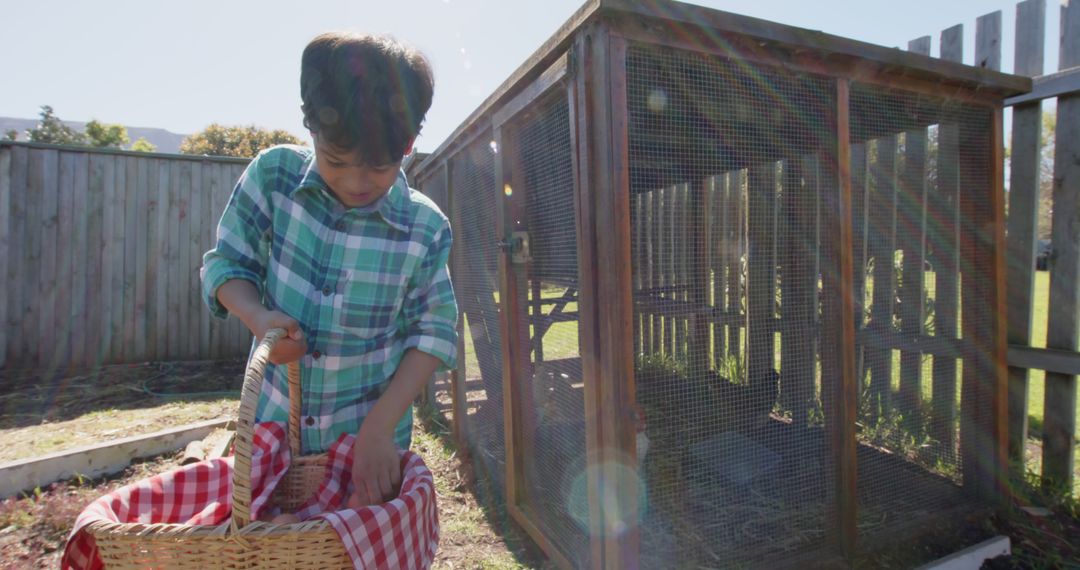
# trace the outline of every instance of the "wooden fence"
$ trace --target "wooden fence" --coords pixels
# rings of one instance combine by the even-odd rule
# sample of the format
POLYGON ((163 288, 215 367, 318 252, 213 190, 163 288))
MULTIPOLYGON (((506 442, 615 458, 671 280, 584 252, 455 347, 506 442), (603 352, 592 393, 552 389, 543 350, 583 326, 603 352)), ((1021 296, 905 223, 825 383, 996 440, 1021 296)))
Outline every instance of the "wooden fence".
MULTIPOLYGON (((1026 0, 1016 5, 1014 73, 1035 78, 1033 92, 1006 101, 1012 110, 1011 145, 1005 135, 1011 151, 1007 171, 1007 248, 1006 256, 1008 304, 1010 457, 1020 463, 1028 436, 1028 387, 1030 370, 1045 370, 1042 477, 1066 486, 1074 484, 1077 418, 1077 376, 1080 372, 1080 269, 1080 163, 1075 158, 1080 155, 1080 1, 1062 0, 1060 7, 1059 70, 1055 73, 1044 74, 1044 48, 1047 31, 1046 0, 1026 0), (1046 348, 1032 347, 1035 298, 1036 236, 1039 205, 1042 113, 1044 101, 1056 98, 1057 110, 1053 178, 1052 251, 1048 261, 1050 288, 1046 348)), ((974 57, 966 63, 997 70, 1002 69, 1002 12, 998 11, 977 18, 974 57)), ((941 32, 939 58, 963 62, 963 25, 957 25, 941 32)), ((928 35, 911 41, 907 49, 930 55, 932 38, 928 35)))
POLYGON ((4 142, 0 146, 0 278, 4 279, 0 303, 0 369, 34 368, 50 373, 109 364, 165 360, 199 360, 246 355, 250 337, 237 319, 213 320, 201 299, 199 275, 202 254, 213 245, 218 219, 247 160, 108 151, 98 149, 4 142))

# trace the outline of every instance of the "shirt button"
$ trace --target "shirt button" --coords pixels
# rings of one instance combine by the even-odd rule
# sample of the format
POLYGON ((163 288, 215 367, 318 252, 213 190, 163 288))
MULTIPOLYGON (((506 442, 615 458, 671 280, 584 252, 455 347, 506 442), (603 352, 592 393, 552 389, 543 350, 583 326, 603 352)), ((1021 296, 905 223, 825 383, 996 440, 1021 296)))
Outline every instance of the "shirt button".
POLYGON ((338 221, 336 224, 336 229, 339 231, 344 231, 346 227, 346 225, 344 221, 338 221))
POLYGON ((311 426, 315 424, 315 420, 312 416, 308 416, 305 421, 305 422, 307 426, 311 426))
POLYGON ((320 358, 322 354, 321 351, 317 350, 315 351, 314 351, 312 355, 315 360, 316 358, 316 360, 320 358))
POLYGON ((323 292, 324 296, 328 296, 331 294, 331 290, 330 286, 324 286, 323 290, 322 288, 322 294, 323 292))

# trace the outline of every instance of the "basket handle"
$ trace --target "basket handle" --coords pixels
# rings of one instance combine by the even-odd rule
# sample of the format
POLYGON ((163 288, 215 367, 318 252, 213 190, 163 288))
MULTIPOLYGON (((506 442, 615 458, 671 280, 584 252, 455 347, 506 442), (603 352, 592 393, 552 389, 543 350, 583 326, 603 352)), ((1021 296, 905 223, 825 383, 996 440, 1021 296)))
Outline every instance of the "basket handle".
MULTIPOLYGON (((242 389, 236 429, 230 531, 235 532, 250 523, 252 492, 250 475, 253 432, 255 423, 255 414, 259 399, 259 395, 270 353, 276 342, 286 336, 285 329, 275 328, 268 331, 253 353, 247 365, 242 389)), ((299 419, 301 406, 299 362, 291 362, 288 367, 290 409, 288 426, 290 451, 294 458, 300 455, 299 419)))

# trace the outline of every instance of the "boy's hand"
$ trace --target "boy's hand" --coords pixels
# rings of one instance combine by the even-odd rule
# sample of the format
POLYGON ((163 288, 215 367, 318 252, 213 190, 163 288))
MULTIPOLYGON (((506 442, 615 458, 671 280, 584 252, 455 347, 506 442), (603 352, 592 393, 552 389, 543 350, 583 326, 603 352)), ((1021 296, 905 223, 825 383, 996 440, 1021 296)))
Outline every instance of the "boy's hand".
POLYGON ((401 472, 399 454, 391 433, 382 433, 376 428, 365 429, 366 425, 362 425, 354 444, 352 475, 354 490, 347 503, 348 508, 356 509, 365 506, 381 504, 396 497, 401 481, 401 472))
POLYGON ((279 340, 274 346, 269 357, 271 363, 277 365, 287 364, 299 360, 306 352, 306 341, 297 321, 282 312, 276 311, 263 310, 254 316, 249 326, 255 336, 260 340, 265 337, 267 331, 274 328, 281 328, 287 330, 287 335, 279 340))

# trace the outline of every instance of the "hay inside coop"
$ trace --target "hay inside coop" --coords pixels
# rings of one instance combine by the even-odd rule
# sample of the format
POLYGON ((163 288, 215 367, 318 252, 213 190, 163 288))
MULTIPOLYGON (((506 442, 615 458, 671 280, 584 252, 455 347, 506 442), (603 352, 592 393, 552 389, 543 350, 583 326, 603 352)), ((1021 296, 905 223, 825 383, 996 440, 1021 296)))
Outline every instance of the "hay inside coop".
POLYGON ((456 237, 451 269, 462 312, 463 365, 439 388, 438 396, 499 504, 563 566, 717 567, 754 566, 831 553, 847 555, 914 524, 994 501, 1003 456, 1002 381, 1000 231, 1001 100, 1025 87, 1023 80, 680 3, 589 2, 420 167, 415 178, 449 213, 456 237))

